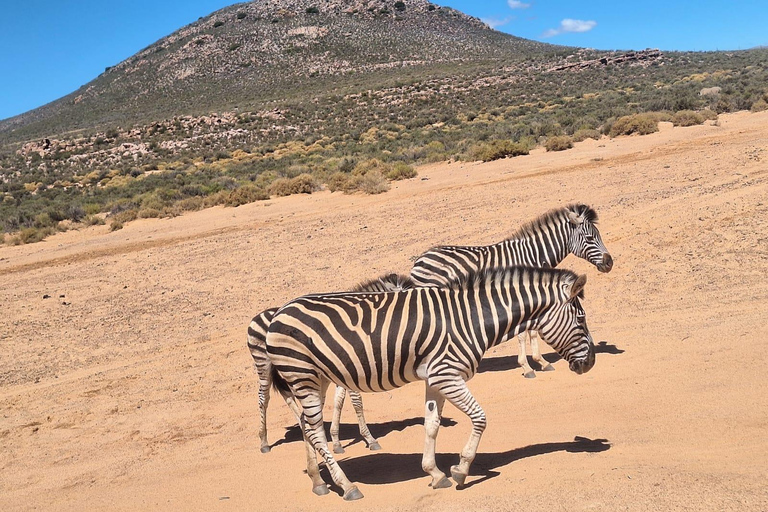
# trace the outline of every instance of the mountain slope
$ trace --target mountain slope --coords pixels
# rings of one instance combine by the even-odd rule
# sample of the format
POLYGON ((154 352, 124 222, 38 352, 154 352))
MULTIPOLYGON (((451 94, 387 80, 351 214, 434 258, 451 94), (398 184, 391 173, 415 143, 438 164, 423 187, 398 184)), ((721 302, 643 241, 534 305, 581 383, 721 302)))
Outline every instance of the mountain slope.
POLYGON ((528 58, 558 48, 494 31, 478 20, 452 9, 433 5, 426 0, 370 1, 267 0, 235 5, 223 9, 177 31, 106 71, 100 76, 73 93, 45 106, 0 123, 0 136, 7 141, 45 136, 69 130, 121 123, 150 122, 176 115, 197 114, 234 107, 256 107, 271 99, 282 99, 342 86, 346 83, 363 85, 374 76, 396 76, 407 70, 430 68, 446 64, 461 65, 499 59, 528 58))

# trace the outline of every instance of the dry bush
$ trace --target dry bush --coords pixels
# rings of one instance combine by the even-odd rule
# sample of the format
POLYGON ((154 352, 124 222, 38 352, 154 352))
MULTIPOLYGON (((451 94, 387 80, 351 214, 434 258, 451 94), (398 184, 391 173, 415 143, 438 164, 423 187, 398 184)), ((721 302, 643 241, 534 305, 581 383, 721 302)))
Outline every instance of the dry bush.
POLYGON ((87 226, 99 225, 103 225, 105 224, 105 220, 101 217, 97 215, 87 215, 83 221, 83 223, 87 226))
POLYGON ((327 186, 330 191, 341 191, 347 194, 353 193, 359 191, 369 194, 377 194, 385 192, 390 188, 389 181, 377 170, 368 170, 364 175, 356 174, 347 174, 340 172, 335 173, 330 176, 327 182, 327 186))
POLYGON ((574 142, 581 142, 587 139, 591 139, 598 140, 602 137, 598 130, 594 129, 583 128, 576 131, 572 138, 574 142))
POLYGON ((372 195, 382 193, 388 191, 390 187, 389 181, 378 171, 370 171, 362 176, 353 176, 352 180, 351 180, 356 189, 372 195))
POLYGON ((705 120, 717 120, 718 118, 718 114, 712 110, 708 108, 705 109, 698 112, 703 116, 704 116, 705 120))
POLYGON ((54 227, 47 226, 40 228, 32 227, 21 230, 16 236, 11 237, 8 241, 9 244, 14 245, 19 245, 39 242, 45 238, 55 233, 54 227))
POLYGON ((224 203, 227 206, 236 207, 245 204, 261 200, 265 200, 269 199, 269 194, 263 190, 253 185, 248 184, 238 188, 230 192, 228 197, 224 203))
POLYGON ((417 176, 416 170, 411 166, 402 162, 397 162, 390 171, 386 173, 386 178, 393 181, 412 178, 417 176))
POLYGON ((110 225, 110 231, 113 232, 121 229, 124 227, 122 222, 120 222, 113 220, 110 225))
POLYGON ((473 158, 485 162, 491 161, 503 158, 529 154, 529 145, 523 142, 516 143, 509 140, 496 140, 489 143, 479 145, 474 147, 471 153, 473 158))
POLYGON ((299 175, 294 178, 280 178, 274 181, 269 187, 269 192, 271 195, 284 196, 303 193, 310 194, 315 191, 319 190, 319 185, 314 177, 309 174, 305 173, 299 175))
POLYGON ((375 171, 379 172, 381 174, 385 174, 389 172, 392 168, 389 164, 386 164, 378 159, 374 158, 362 161, 357 164, 352 171, 352 174, 360 176, 367 174, 368 172, 375 171))
POLYGON ((161 217, 162 211, 157 209, 151 208, 143 208, 139 210, 138 215, 139 218, 156 218, 161 217))
POLYGON ((766 102, 766 100, 761 98, 755 102, 751 105, 750 110, 752 112, 759 112, 763 111, 768 110, 768 102, 766 102))
POLYGON ((704 116, 699 113, 695 111, 689 110, 682 110, 675 113, 672 120, 674 126, 679 126, 684 127, 698 125, 702 124, 705 120, 704 116))
POLYGON ((620 117, 611 125, 608 133, 610 137, 614 137, 622 135, 628 135, 635 133, 642 135, 653 133, 658 131, 658 117, 652 113, 638 114, 620 117))
POLYGON ((204 207, 204 198, 199 196, 195 196, 193 197, 189 197, 181 200, 176 203, 183 211, 198 211, 204 207))
POLYGON ((125 210, 115 214, 111 216, 112 222, 124 223, 132 221, 138 219, 138 210, 134 209, 128 209, 130 210, 125 210))
POLYGON ((206 208, 215 206, 225 204, 228 199, 230 195, 230 191, 226 190, 222 190, 220 191, 209 195, 204 198, 203 203, 206 208))
POLYGON ((554 136, 547 139, 544 145, 547 151, 562 151, 573 147, 573 139, 569 136, 554 136))
POLYGON ((351 190, 349 185, 351 176, 349 174, 342 172, 336 172, 331 174, 326 181, 326 185, 329 191, 333 192, 337 191, 348 192, 351 190))

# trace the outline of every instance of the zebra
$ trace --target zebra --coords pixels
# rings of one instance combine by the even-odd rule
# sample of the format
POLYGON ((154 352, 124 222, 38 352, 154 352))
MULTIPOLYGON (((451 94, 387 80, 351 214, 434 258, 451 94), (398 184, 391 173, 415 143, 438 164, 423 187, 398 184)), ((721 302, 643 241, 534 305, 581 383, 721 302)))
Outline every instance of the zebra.
MULTIPOLYGON (((522 226, 510 237, 496 244, 487 246, 440 246, 432 248, 417 258, 410 273, 411 278, 416 286, 445 286, 452 280, 465 276, 472 271, 487 268, 516 265, 554 268, 571 253, 592 263, 600 271, 606 273, 612 269, 613 260, 604 245, 597 227, 597 212, 586 204, 571 204, 564 207, 551 210, 522 226)), ((542 357, 535 330, 519 334, 518 362, 525 378, 535 378, 535 373, 528 363, 526 355, 526 336, 529 340, 533 360, 540 365, 541 371, 551 371, 555 368, 542 357)))
MULTIPOLYGON (((253 317, 248 327, 247 345, 254 362, 254 367, 259 377, 259 399, 260 421, 259 425, 260 451, 265 454, 272 450, 267 438, 267 426, 266 415, 270 397, 270 388, 272 384, 271 363, 266 352, 265 339, 270 322, 279 308, 275 308, 265 310, 253 317)), ((403 290, 413 288, 413 284, 409 277, 391 273, 359 284, 352 290, 358 292, 383 292, 403 290)), ((339 438, 341 412, 346 396, 346 389, 337 385, 334 402, 334 413, 330 431, 335 453, 345 453, 339 438)), ((358 419, 360 433, 370 450, 380 450, 381 446, 371 434, 364 417, 362 399, 357 391, 352 391, 349 396, 358 419)), ((288 396, 285 401, 298 418, 300 412, 292 398, 288 396)))
POLYGON ((465 384, 476 372, 483 354, 490 348, 525 330, 534 329, 568 362, 571 370, 579 374, 589 371, 595 363, 594 346, 580 301, 587 278, 570 271, 524 267, 480 270, 452 283, 447 288, 427 287, 387 293, 342 293, 310 295, 294 299, 279 310, 270 323, 266 340, 267 352, 273 364, 273 381, 281 394, 294 396, 301 410, 300 422, 304 433, 307 459, 307 472, 316 495, 330 492, 319 474, 316 452, 321 454, 334 482, 342 489, 345 501, 363 498, 362 494, 339 467, 327 445, 323 424, 323 399, 329 382, 360 392, 388 391, 421 379, 426 383, 425 412, 426 439, 422 467, 432 478, 430 485, 434 488, 451 487, 451 482, 435 463, 435 444, 445 399, 470 417, 473 426, 471 435, 461 454, 460 463, 451 468, 451 475, 460 487, 465 481, 486 424, 485 414, 465 384))

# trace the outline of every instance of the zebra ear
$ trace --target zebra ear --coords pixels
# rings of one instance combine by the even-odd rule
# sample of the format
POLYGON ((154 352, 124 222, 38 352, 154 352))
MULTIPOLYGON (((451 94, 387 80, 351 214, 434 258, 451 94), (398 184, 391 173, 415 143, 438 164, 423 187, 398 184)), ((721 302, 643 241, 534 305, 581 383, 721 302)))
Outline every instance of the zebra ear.
POLYGON ((583 292, 587 279, 587 275, 580 275, 572 285, 570 290, 569 297, 569 301, 578 296, 583 298, 583 292))
POLYGON ((584 222, 584 218, 575 212, 569 210, 568 214, 568 218, 571 223, 575 225, 579 225, 583 223, 584 222))

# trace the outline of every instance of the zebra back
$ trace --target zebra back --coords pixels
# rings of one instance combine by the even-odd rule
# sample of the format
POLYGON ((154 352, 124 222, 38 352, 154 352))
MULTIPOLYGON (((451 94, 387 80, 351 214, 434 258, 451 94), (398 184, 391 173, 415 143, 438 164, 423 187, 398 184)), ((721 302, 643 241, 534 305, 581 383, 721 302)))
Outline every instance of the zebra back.
MULTIPOLYGON (((248 327, 247 345, 257 367, 266 364, 267 357, 265 344, 268 327, 279 308, 269 308, 254 316, 248 327)), ((390 273, 367 281, 362 282, 353 288, 352 292, 389 292, 405 290, 414 288, 413 281, 407 276, 394 273, 390 273)))
MULTIPOLYGON (((487 349, 528 328, 534 327, 553 306, 574 298, 569 294, 579 278, 571 271, 514 267, 473 273, 454 283, 452 288, 415 288, 397 292, 368 294, 356 293, 318 294, 295 299, 281 308, 270 325, 267 337, 267 348, 270 359, 297 392, 305 385, 316 389, 323 377, 348 389, 365 392, 390 390, 421 378, 437 365, 450 372, 459 372, 466 381, 475 373, 480 360, 487 349)), ((558 319, 548 333, 570 323, 558 319)), ((569 347, 552 345, 555 349, 565 351, 569 347)))
POLYGON ((596 226, 597 214, 591 207, 583 204, 574 204, 552 210, 523 225, 510 237, 496 244, 485 246, 441 246, 435 247, 422 254, 414 263, 410 276, 416 286, 448 286, 452 281, 459 280, 471 273, 490 268, 520 265, 544 268, 554 268, 570 253, 588 260, 602 271, 609 271, 613 261, 604 246, 596 226))

